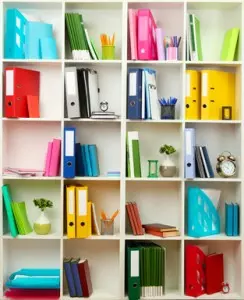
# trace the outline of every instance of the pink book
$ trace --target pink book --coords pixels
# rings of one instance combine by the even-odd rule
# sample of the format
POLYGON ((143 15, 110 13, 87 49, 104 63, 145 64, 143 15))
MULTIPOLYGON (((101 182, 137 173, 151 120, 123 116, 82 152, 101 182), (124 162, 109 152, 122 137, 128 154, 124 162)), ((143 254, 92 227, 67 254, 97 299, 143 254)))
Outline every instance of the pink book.
POLYGON ((44 176, 49 176, 50 167, 51 159, 53 144, 53 142, 48 142, 48 147, 46 155, 45 165, 44 176))
POLYGON ((129 9, 129 28, 130 42, 131 54, 131 58, 132 60, 136 60, 138 59, 137 52, 137 11, 133 9, 129 9))
POLYGON ((150 9, 139 9, 138 12, 138 56, 139 60, 155 60, 157 59, 156 46, 156 24, 150 9))
POLYGON ((158 60, 165 60, 164 45, 164 38, 163 29, 161 28, 156 28, 156 40, 157 50, 157 54, 158 60))
POLYGON ((60 169, 60 165, 61 147, 61 140, 59 139, 53 139, 53 144, 52 148, 51 159, 49 171, 49 176, 59 176, 60 169))

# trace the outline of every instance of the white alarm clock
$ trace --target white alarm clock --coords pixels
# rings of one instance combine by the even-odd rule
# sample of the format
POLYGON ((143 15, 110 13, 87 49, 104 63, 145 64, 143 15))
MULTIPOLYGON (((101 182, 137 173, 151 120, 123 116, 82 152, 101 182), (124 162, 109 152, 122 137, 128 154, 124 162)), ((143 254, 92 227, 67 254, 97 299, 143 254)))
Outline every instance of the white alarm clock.
POLYGON ((229 152, 226 151, 224 152, 218 156, 217 161, 216 170, 218 174, 222 177, 231 177, 235 175, 236 171, 236 165, 235 161, 236 161, 235 157, 229 152), (224 154, 229 154, 227 155, 224 154))

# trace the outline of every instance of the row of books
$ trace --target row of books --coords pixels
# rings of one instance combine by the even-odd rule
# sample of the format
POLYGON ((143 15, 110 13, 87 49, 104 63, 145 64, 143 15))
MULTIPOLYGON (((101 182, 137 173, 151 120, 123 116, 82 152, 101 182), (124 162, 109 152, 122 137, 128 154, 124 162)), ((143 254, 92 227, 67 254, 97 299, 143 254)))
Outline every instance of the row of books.
POLYGON ((70 185, 65 185, 66 207, 66 220, 64 226, 66 232, 67 230, 67 235, 68 239, 73 238, 87 238, 93 234, 100 235, 100 231, 98 226, 95 209, 95 204, 88 200, 88 187, 79 185, 80 186, 70 185))
POLYGON ((85 28, 82 15, 78 13, 65 13, 65 17, 66 27, 68 35, 68 38, 71 51, 72 51, 73 59, 80 60, 99 60, 98 55, 93 42, 90 38, 88 33, 87 28, 85 28))
POLYGON ((75 151, 76 171, 76 176, 80 176, 97 177, 100 175, 100 172, 98 159, 97 146, 93 144, 92 145, 76 143, 75 146, 75 151))
POLYGON ((237 203, 227 203, 226 201, 225 206, 225 232, 227 236, 239 236, 240 217, 240 211, 239 204, 237 203))
POLYGON ((18 236, 18 234, 22 235, 26 235, 32 232, 33 230, 28 219, 25 202, 21 202, 13 201, 12 198, 10 189, 9 185, 2 185, 2 190, 4 205, 5 210, 4 213, 6 215, 9 229, 10 229, 10 233, 12 237, 14 237, 18 236))
POLYGON ((205 147, 207 146, 195 146, 195 150, 196 168, 196 177, 205 178, 214 178, 214 174, 211 162, 210 161, 207 148, 205 147))
POLYGON ((70 297, 90 297, 93 291, 89 265, 87 259, 82 260, 79 258, 64 258, 63 263, 65 276, 68 288, 68 290, 70 297))
POLYGON ((165 292, 166 254, 166 248, 160 246, 152 242, 128 242, 126 249, 126 284, 128 296, 129 299, 140 299, 140 297, 158 297, 162 296, 165 292))
POLYGON ((160 107, 158 99, 157 87, 156 78, 156 72, 154 69, 146 68, 130 68, 128 71, 128 78, 127 101, 127 119, 160 119, 160 107))

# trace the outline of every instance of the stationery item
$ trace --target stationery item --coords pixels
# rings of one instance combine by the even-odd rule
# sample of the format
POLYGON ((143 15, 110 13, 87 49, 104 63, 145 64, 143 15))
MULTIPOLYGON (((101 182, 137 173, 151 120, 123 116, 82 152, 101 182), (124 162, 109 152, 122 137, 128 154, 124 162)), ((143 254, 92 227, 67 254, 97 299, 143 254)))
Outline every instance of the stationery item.
POLYGON ((7 289, 4 294, 4 296, 10 299, 35 299, 38 297, 46 299, 59 299, 60 297, 60 290, 58 289, 7 289))
POLYGON ((99 95, 100 91, 98 81, 98 75, 97 71, 90 69, 88 69, 88 78, 89 92, 90 100, 91 112, 95 112, 95 111, 99 110, 100 101, 99 99, 99 95))
MULTIPOLYGON (((42 59, 42 54, 41 50, 42 46, 42 39, 48 38, 52 38, 53 36, 53 28, 52 24, 48 24, 43 22, 36 22, 28 21, 26 25, 26 43, 25 48, 26 58, 29 59, 42 59)), ((46 51, 50 51, 47 48, 46 51)))
POLYGON ((127 118, 130 119, 141 119, 142 117, 142 70, 137 68, 130 68, 128 71, 128 83, 127 114, 127 118))
POLYGON ((27 100, 27 96, 32 95, 30 96, 35 96, 39 97, 40 76, 40 72, 21 68, 13 67, 6 67, 5 70, 5 94, 4 105, 5 117, 10 118, 25 118, 29 117, 28 111, 27 100))
POLYGON ((114 220, 110 219, 106 219, 106 220, 101 219, 101 235, 114 235, 114 220))
POLYGON ((76 141, 75 137, 76 133, 76 129, 72 127, 65 127, 64 130, 64 153, 63 172, 63 176, 66 178, 74 178, 75 176, 75 162, 76 164, 75 157, 75 145, 76 141))
POLYGON ((196 177, 206 178, 205 171, 203 163, 201 156, 200 148, 199 146, 195 146, 195 151, 196 167, 196 177))
POLYGON ((74 175, 79 176, 85 176, 84 173, 84 161, 82 155, 81 149, 81 145, 80 143, 76 143, 75 146, 75 153, 76 169, 75 167, 76 174, 74 175))
POLYGON ((156 38, 157 50, 157 54, 158 60, 165 60, 165 56, 164 45, 163 40, 164 42, 164 33, 162 28, 156 28, 156 38))
POLYGON ((5 282, 6 287, 16 289, 60 289, 60 269, 47 269, 43 268, 43 269, 39 268, 41 269, 21 269, 11 274, 8 279, 6 283, 5 282))
POLYGON ((85 144, 84 147, 85 157, 85 161, 87 173, 87 176, 91 177, 93 176, 92 169, 91 159, 89 149, 89 145, 85 144))
POLYGON ((79 275, 78 264, 80 260, 79 258, 72 258, 70 262, 71 268, 71 270, 75 287, 76 295, 76 297, 82 297, 83 295, 80 279, 79 275))
POLYGON ((52 151, 53 146, 53 142, 48 142, 48 146, 46 155, 45 166, 44 176, 49 176, 50 167, 51 163, 52 151))
POLYGON ((185 160, 184 164, 185 174, 185 178, 194 178, 196 177, 195 166, 195 129, 193 128, 185 128, 185 160))
POLYGON ((238 42, 240 30, 239 28, 232 28, 227 31, 226 32, 225 34, 220 56, 221 61, 234 61, 236 55, 238 42))
POLYGON ((143 229, 141 220, 139 210, 137 205, 136 202, 132 202, 132 204, 131 202, 132 208, 134 212, 135 221, 137 233, 138 235, 142 235, 144 234, 144 230, 143 229))
POLYGON ((150 9, 139 9, 138 12, 138 59, 143 60, 157 60, 156 39, 155 35, 156 25, 153 16, 150 9))
POLYGON ((129 300, 140 299, 141 294, 140 275, 140 248, 139 246, 131 245, 132 246, 127 246, 127 278, 128 296, 129 300))
POLYGON ((92 234, 92 202, 90 201, 88 201, 88 213, 87 211, 88 217, 87 225, 88 231, 88 236, 91 236, 92 234))
POLYGON ((212 294, 217 293, 222 291, 222 288, 224 280, 224 260, 223 255, 222 253, 216 254, 218 253, 212 253, 214 254, 207 255, 206 258, 206 268, 205 272, 206 276, 206 293, 208 294, 212 294))
POLYGON ((128 161, 127 159, 128 167, 128 176, 133 178, 140 177, 141 177, 141 170, 140 153, 139 140, 139 136, 137 131, 131 131, 127 133, 127 143, 128 161))
POLYGON ((91 278, 90 273, 90 271, 88 261, 86 258, 85 260, 81 261, 80 262, 78 265, 79 274, 80 276, 80 280, 82 288, 83 293, 83 297, 90 297, 93 291, 91 278))
POLYGON ((66 102, 67 112, 68 118, 79 118, 81 117, 80 104, 79 100, 80 96, 79 93, 77 76, 78 76, 76 67, 66 67, 65 70, 65 82, 66 102))
POLYGON ((88 167, 86 159, 85 145, 81 145, 81 149, 82 161, 84 162, 83 166, 84 164, 84 176, 89 176, 88 173, 88 167))
POLYGON ((137 24, 137 10, 133 9, 129 9, 129 26, 130 44, 131 56, 131 60, 136 60, 138 59, 137 50, 137 29, 138 31, 137 24))
POLYGON ((57 48, 55 39, 52 37, 45 37, 40 39, 40 53, 42 59, 52 59, 54 60, 58 58, 57 52, 57 48))
POLYGON ((201 74, 199 71, 193 70, 186 70, 186 92, 185 101, 186 105, 185 112, 185 118, 188 120, 196 120, 201 119, 201 74))
POLYGON ((90 161, 91 164, 92 174, 93 177, 98 177, 100 174, 98 158, 97 147, 96 145, 88 145, 90 161))
POLYGON ((145 86, 146 106, 146 113, 147 119, 159 119, 159 111, 158 96, 157 92, 156 75, 156 71, 152 69, 148 68, 144 68, 145 80, 145 86))
POLYGON ((59 139, 53 139, 52 146, 51 156, 49 172, 49 176, 59 176, 60 172, 60 167, 61 149, 61 140, 59 139))
POLYGON ((188 17, 190 36, 190 52, 191 60, 194 61, 202 61, 203 59, 202 48, 201 41, 200 22, 198 18, 193 14, 189 14, 188 17))
POLYGON ((180 45, 181 39, 181 37, 173 36, 165 36, 163 41, 164 43, 164 51, 165 59, 168 60, 178 60, 178 50, 180 45))
POLYGON ((36 96, 27 95, 27 100, 28 112, 29 118, 40 118, 39 105, 39 98, 40 97, 36 96))
POLYGON ((115 39, 115 34, 111 37, 105 34, 101 34, 100 37, 102 48, 102 59, 105 60, 114 60, 115 58, 115 45, 114 47, 115 39))
POLYGON ((14 216, 18 230, 19 234, 22 235, 26 235, 32 232, 33 230, 28 219, 25 202, 17 202, 13 201, 11 204, 14 216))
POLYGON ((136 224, 134 213, 131 203, 126 203, 126 210, 129 221, 133 234, 133 235, 137 235, 136 224))
POLYGON ((87 238, 88 236, 88 187, 86 186, 76 186, 76 238, 87 238))
POLYGON ((12 237, 16 237, 18 234, 17 228, 14 217, 13 210, 11 206, 12 202, 12 199, 10 191, 9 185, 3 185, 2 188, 3 199, 5 208, 7 215, 8 223, 10 231, 12 237))
POLYGON ((225 232, 227 236, 233 236, 234 214, 234 207, 232 203, 225 203, 225 232))
POLYGON ((97 53, 91 40, 89 36, 88 32, 86 28, 84 28, 85 34, 89 49, 90 54, 93 60, 97 60, 99 59, 97 53))
POLYGON ((160 232, 152 230, 146 230, 146 233, 149 234, 160 237, 165 238, 169 237, 173 237, 180 236, 180 234, 179 230, 171 231, 164 232, 160 232))
POLYGON ((25 57, 25 46, 26 42, 25 29, 27 21, 27 20, 23 14, 17 9, 13 8, 6 10, 5 28, 4 41, 4 58, 7 59, 24 59, 25 57))
POLYGON ((145 230, 151 230, 159 232, 164 232, 162 233, 166 232, 175 231, 178 229, 174 226, 163 224, 157 223, 153 223, 151 224, 144 224, 142 225, 145 230))
POLYGON ((233 236, 239 236, 239 213, 240 215, 239 209, 239 205, 237 203, 233 203, 233 236))
POLYGON ((92 234, 99 235, 101 235, 98 224, 96 215, 95 204, 93 203, 91 203, 91 213, 92 229, 92 234))
POLYGON ((213 170, 208 153, 206 146, 201 146, 200 148, 199 146, 200 153, 204 168, 206 176, 206 178, 214 178, 214 174, 213 170))
POLYGON ((67 185, 66 188, 66 202, 67 220, 66 218, 67 224, 67 237, 70 238, 75 238, 76 236, 76 207, 75 190, 75 186, 71 186, 67 185))
POLYGON ((67 279, 68 288, 70 296, 71 297, 76 297, 75 283, 74 280, 71 268, 71 259, 69 258, 64 258, 63 263, 65 273, 66 281, 67 279))
POLYGON ((108 171, 107 174, 108 177, 120 177, 120 171, 108 171))

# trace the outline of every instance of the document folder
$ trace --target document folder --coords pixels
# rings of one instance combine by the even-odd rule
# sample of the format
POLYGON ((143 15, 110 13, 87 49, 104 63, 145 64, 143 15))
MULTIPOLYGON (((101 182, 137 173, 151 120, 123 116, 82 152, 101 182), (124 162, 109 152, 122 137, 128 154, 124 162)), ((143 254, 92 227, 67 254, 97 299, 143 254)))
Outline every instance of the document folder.
POLYGON ((75 186, 66 186, 66 198, 67 224, 67 237, 70 238, 75 238, 76 236, 76 213, 75 206, 76 208, 75 193, 75 186))
POLYGON ((195 137, 195 129, 193 128, 185 128, 185 163, 184 161, 185 167, 184 165, 185 173, 185 178, 194 178, 196 177, 195 162, 195 144, 196 146, 195 137))
POLYGON ((141 119, 142 117, 142 69, 135 68, 130 68, 128 71, 128 85, 127 114, 127 118, 130 119, 141 119))
POLYGON ((186 105, 185 110, 185 119, 188 120, 196 120, 201 119, 201 74, 199 71, 193 70, 186 70, 186 94, 185 101, 186 105))
POLYGON ((128 296, 129 300, 139 300, 140 298, 141 291, 140 280, 140 247, 132 246, 128 246, 127 249, 127 277, 128 285, 127 283, 128 289, 128 296))
POLYGON ((89 233, 88 230, 88 187, 86 186, 77 186, 76 189, 76 237, 79 238, 87 238, 89 233))
POLYGON ((76 129, 71 127, 70 128, 66 127, 68 128, 64 128, 64 155, 63 172, 63 176, 66 178, 74 178, 75 176, 75 166, 76 162, 75 155, 75 147, 76 139, 75 135, 76 133, 76 129))

